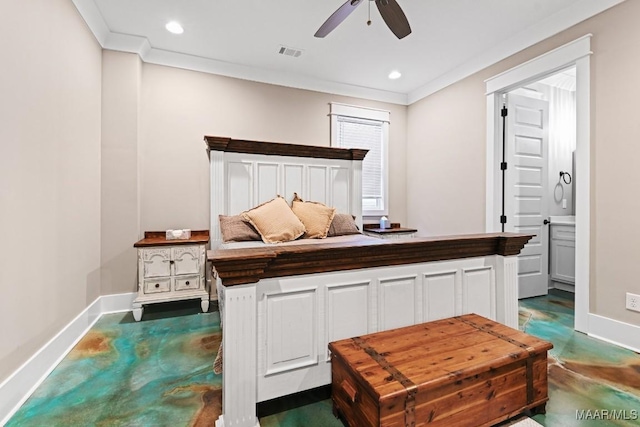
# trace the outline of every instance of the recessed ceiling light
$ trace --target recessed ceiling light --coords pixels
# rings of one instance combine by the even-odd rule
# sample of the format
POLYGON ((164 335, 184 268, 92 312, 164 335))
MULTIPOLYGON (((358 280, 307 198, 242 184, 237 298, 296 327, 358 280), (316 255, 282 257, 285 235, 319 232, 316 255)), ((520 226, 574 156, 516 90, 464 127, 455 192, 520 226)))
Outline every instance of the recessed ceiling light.
POLYGON ((399 71, 395 70, 389 73, 388 78, 393 80, 397 79, 401 77, 401 73, 399 71))
POLYGON ((168 31, 174 34, 182 34, 184 31, 183 27, 177 22, 176 21, 172 21, 168 23, 167 23, 165 27, 168 31))

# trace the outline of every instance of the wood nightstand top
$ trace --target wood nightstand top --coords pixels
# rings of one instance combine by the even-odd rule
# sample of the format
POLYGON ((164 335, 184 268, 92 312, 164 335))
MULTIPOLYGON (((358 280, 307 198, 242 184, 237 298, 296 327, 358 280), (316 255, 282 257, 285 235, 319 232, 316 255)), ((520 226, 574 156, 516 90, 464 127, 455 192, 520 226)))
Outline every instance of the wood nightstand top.
POLYGON ((401 234, 416 233, 417 229, 398 227, 394 228, 387 228, 383 229, 379 228, 365 228, 364 232, 374 233, 383 235, 392 234, 401 234))
POLYGON ((190 239, 180 239, 166 240, 166 231, 145 231, 145 237, 134 244, 134 247, 140 247, 164 245, 175 245, 196 244, 209 242, 209 230, 192 230, 190 239))

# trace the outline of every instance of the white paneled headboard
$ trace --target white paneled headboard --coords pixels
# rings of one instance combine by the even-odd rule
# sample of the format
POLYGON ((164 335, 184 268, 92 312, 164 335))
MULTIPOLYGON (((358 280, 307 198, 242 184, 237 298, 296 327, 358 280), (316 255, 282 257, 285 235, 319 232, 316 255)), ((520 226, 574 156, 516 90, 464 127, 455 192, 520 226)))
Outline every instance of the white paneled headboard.
POLYGON ((235 215, 280 195, 291 202, 295 191, 303 200, 316 201, 336 208, 338 212, 354 215, 358 226, 362 228, 362 161, 368 150, 335 148, 240 140, 220 137, 205 136, 210 160, 211 193, 210 218, 211 247, 215 249, 221 241, 218 215, 235 215))

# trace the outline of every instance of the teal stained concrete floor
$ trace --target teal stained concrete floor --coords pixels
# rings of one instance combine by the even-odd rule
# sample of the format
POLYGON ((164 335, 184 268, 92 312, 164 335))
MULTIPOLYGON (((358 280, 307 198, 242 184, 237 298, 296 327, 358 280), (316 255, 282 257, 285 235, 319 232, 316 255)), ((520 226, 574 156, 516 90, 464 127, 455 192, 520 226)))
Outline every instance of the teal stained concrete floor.
MULTIPOLYGON (((199 301, 147 307, 141 322, 135 322, 130 313, 105 315, 64 359, 9 421, 6 427, 31 426, 212 426, 221 409, 221 376, 213 374, 212 365, 221 337, 218 312, 199 313, 199 301)), ((564 295, 553 295, 520 301, 520 329, 555 344, 549 355, 549 401, 546 415, 535 415, 533 419, 547 427, 592 426, 640 426, 640 355, 573 331, 573 301, 564 295)), ((338 427, 342 425, 333 415, 328 393, 325 388, 259 405, 258 409, 262 427, 338 427)))
POLYGON ((552 342, 555 347, 549 351, 549 399, 546 415, 537 415, 532 418, 547 427, 573 427, 640 426, 640 355, 636 353, 574 331, 574 301, 565 297, 569 294, 559 291, 553 291, 549 296, 532 298, 520 301, 520 329, 530 334, 552 342))

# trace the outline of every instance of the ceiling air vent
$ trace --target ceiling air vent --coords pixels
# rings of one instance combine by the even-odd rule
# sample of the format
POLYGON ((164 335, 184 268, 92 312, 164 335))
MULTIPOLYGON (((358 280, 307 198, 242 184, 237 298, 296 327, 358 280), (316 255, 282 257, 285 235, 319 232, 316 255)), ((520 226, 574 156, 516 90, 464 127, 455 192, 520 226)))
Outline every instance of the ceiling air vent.
POLYGON ((295 57, 297 58, 298 57, 302 54, 302 50, 297 49, 284 46, 281 45, 279 49, 278 53, 283 55, 295 57))

